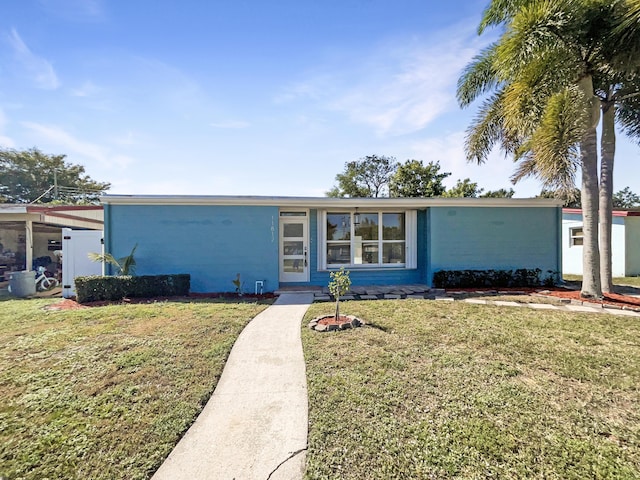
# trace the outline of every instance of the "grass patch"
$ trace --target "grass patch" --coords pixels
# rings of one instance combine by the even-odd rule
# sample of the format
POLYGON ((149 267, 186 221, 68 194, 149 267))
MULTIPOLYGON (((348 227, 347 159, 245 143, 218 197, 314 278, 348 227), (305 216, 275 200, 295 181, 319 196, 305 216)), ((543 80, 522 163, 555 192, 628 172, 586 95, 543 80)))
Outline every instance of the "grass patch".
POLYGON ((40 479, 47 478, 84 479, 147 479, 155 471, 199 413, 213 391, 233 343, 248 321, 267 306, 204 300, 191 303, 163 302, 154 304, 118 305, 71 311, 43 311, 43 307, 54 300, 3 300, 0 318, 0 478, 40 479))
MULTIPOLYGON (((640 287, 640 276, 635 276, 633 277, 613 277, 613 284, 616 285, 625 286, 640 287)), ((563 274, 563 278, 565 281, 578 282, 582 282, 582 275, 563 274)))
MULTIPOLYGON (((303 328, 303 341, 307 367, 310 408, 310 432, 306 479, 502 478, 627 479, 640 478, 640 322, 635 318, 454 303, 413 300, 344 302, 343 311, 361 317, 374 326, 325 335, 303 328)), ((306 320, 327 312, 327 305, 315 304, 310 308, 306 320)))

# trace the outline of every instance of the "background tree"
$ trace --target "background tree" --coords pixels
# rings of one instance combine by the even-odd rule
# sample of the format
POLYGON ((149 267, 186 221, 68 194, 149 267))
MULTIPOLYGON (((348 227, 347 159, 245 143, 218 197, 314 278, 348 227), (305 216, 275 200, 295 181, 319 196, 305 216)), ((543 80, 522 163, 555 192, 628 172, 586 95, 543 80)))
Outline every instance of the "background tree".
POLYGON ((478 187, 477 182, 473 182, 468 178, 462 180, 458 179, 458 180, 455 186, 445 192, 442 196, 445 197, 459 197, 476 198, 485 190, 478 187))
POLYGON ((640 196, 631 191, 629 187, 625 187, 624 189, 617 192, 613 195, 613 207, 618 208, 629 209, 634 208, 640 206, 640 196))
POLYGON ((439 162, 430 162, 425 165, 422 161, 414 160, 408 160, 403 164, 399 165, 391 178, 389 189, 391 197, 435 197, 443 195, 446 189, 442 182, 446 178, 452 174, 449 172, 440 172, 440 166, 439 162))
POLYGON ((554 198, 559 199, 563 201, 563 207, 568 208, 581 208, 581 194, 579 189, 575 188, 570 190, 555 190, 557 191, 543 189, 539 195, 535 198, 554 198))
POLYGON ((480 198, 511 198, 514 196, 515 192, 511 187, 509 190, 502 188, 501 189, 493 191, 488 191, 480 195, 480 198))
POLYGON ((389 196, 389 184, 393 175, 398 167, 398 163, 394 157, 371 155, 358 160, 346 163, 344 172, 336 175, 337 184, 325 194, 330 197, 350 197, 354 198, 369 197, 377 198, 389 196))
POLYGON ((94 203, 98 201, 98 197, 107 191, 110 187, 109 183, 96 182, 87 175, 83 166, 69 163, 64 161, 66 155, 53 155, 45 154, 36 148, 21 151, 10 149, 0 149, 0 202, 5 203, 49 203, 55 201, 74 204, 81 203, 94 203))

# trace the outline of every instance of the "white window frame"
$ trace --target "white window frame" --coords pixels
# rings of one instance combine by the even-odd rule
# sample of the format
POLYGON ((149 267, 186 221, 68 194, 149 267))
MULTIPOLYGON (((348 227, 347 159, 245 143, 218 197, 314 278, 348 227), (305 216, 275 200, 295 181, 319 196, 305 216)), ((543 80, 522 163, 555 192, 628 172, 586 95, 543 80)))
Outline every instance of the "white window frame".
MULTIPOLYGON (((396 264, 392 263, 359 264, 353 263, 355 252, 355 245, 357 241, 354 235, 355 227, 352 220, 356 209, 335 209, 318 211, 317 221, 318 241, 317 247, 318 265, 319 270, 338 270, 341 266, 353 270, 417 269, 417 210, 384 209, 376 210, 357 210, 361 214, 378 214, 380 231, 382 231, 382 214, 389 213, 405 213, 405 263, 396 264), (351 262, 343 264, 327 264, 327 233, 326 229, 328 213, 338 213, 351 216, 351 231, 350 240, 341 242, 349 243, 351 262)), ((381 233, 377 241, 379 246, 379 255, 382 255, 384 243, 402 243, 402 240, 394 241, 381 239, 381 233)), ((365 239, 364 243, 371 243, 365 239)), ((336 244, 342 241, 335 241, 336 244)))
POLYGON ((584 235, 583 226, 578 226, 574 227, 569 227, 569 243, 570 247, 582 247, 584 242, 584 235), (579 242, 576 241, 579 240, 579 242))

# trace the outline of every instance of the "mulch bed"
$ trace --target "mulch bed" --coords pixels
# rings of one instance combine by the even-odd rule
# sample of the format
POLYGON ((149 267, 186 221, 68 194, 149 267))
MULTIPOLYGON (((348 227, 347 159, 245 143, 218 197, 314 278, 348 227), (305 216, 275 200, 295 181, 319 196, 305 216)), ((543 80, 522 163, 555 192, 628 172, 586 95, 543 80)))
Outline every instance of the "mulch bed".
POLYGON ((628 295, 613 293, 604 294, 604 299, 585 298, 580 296, 580 290, 572 289, 561 287, 551 287, 543 289, 535 288, 475 288, 453 289, 446 289, 450 293, 454 292, 477 293, 517 295, 518 294, 553 297, 561 299, 570 300, 576 303, 580 302, 611 306, 622 308, 630 308, 635 309, 640 308, 640 298, 628 295))

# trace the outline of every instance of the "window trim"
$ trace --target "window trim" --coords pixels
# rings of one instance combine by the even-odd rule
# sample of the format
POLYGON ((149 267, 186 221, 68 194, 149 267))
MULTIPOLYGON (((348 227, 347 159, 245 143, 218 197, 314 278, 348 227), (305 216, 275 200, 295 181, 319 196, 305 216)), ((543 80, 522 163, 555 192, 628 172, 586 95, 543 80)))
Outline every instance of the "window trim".
POLYGON ((361 214, 379 214, 379 228, 382 229, 382 214, 389 213, 403 213, 405 217, 405 240, 384 240, 381 233, 378 240, 374 241, 363 240, 362 244, 376 242, 379 247, 379 260, 383 254, 384 244, 405 243, 405 263, 394 263, 356 264, 352 263, 338 264, 327 264, 327 246, 331 244, 349 243, 351 261, 353 261, 355 245, 354 224, 351 225, 351 233, 349 241, 327 241, 327 213, 337 213, 349 215, 351 220, 356 211, 355 209, 332 208, 318 211, 317 220, 318 242, 317 246, 318 270, 336 270, 343 267, 353 270, 360 270, 417 269, 417 211, 401 209, 377 209, 357 210, 361 214))
POLYGON ((569 230, 569 247, 582 247, 584 242, 584 232, 583 227, 581 224, 580 226, 570 227, 569 230), (581 242, 579 243, 575 242, 578 240, 581 242), (579 230, 580 234, 576 234, 579 230))

